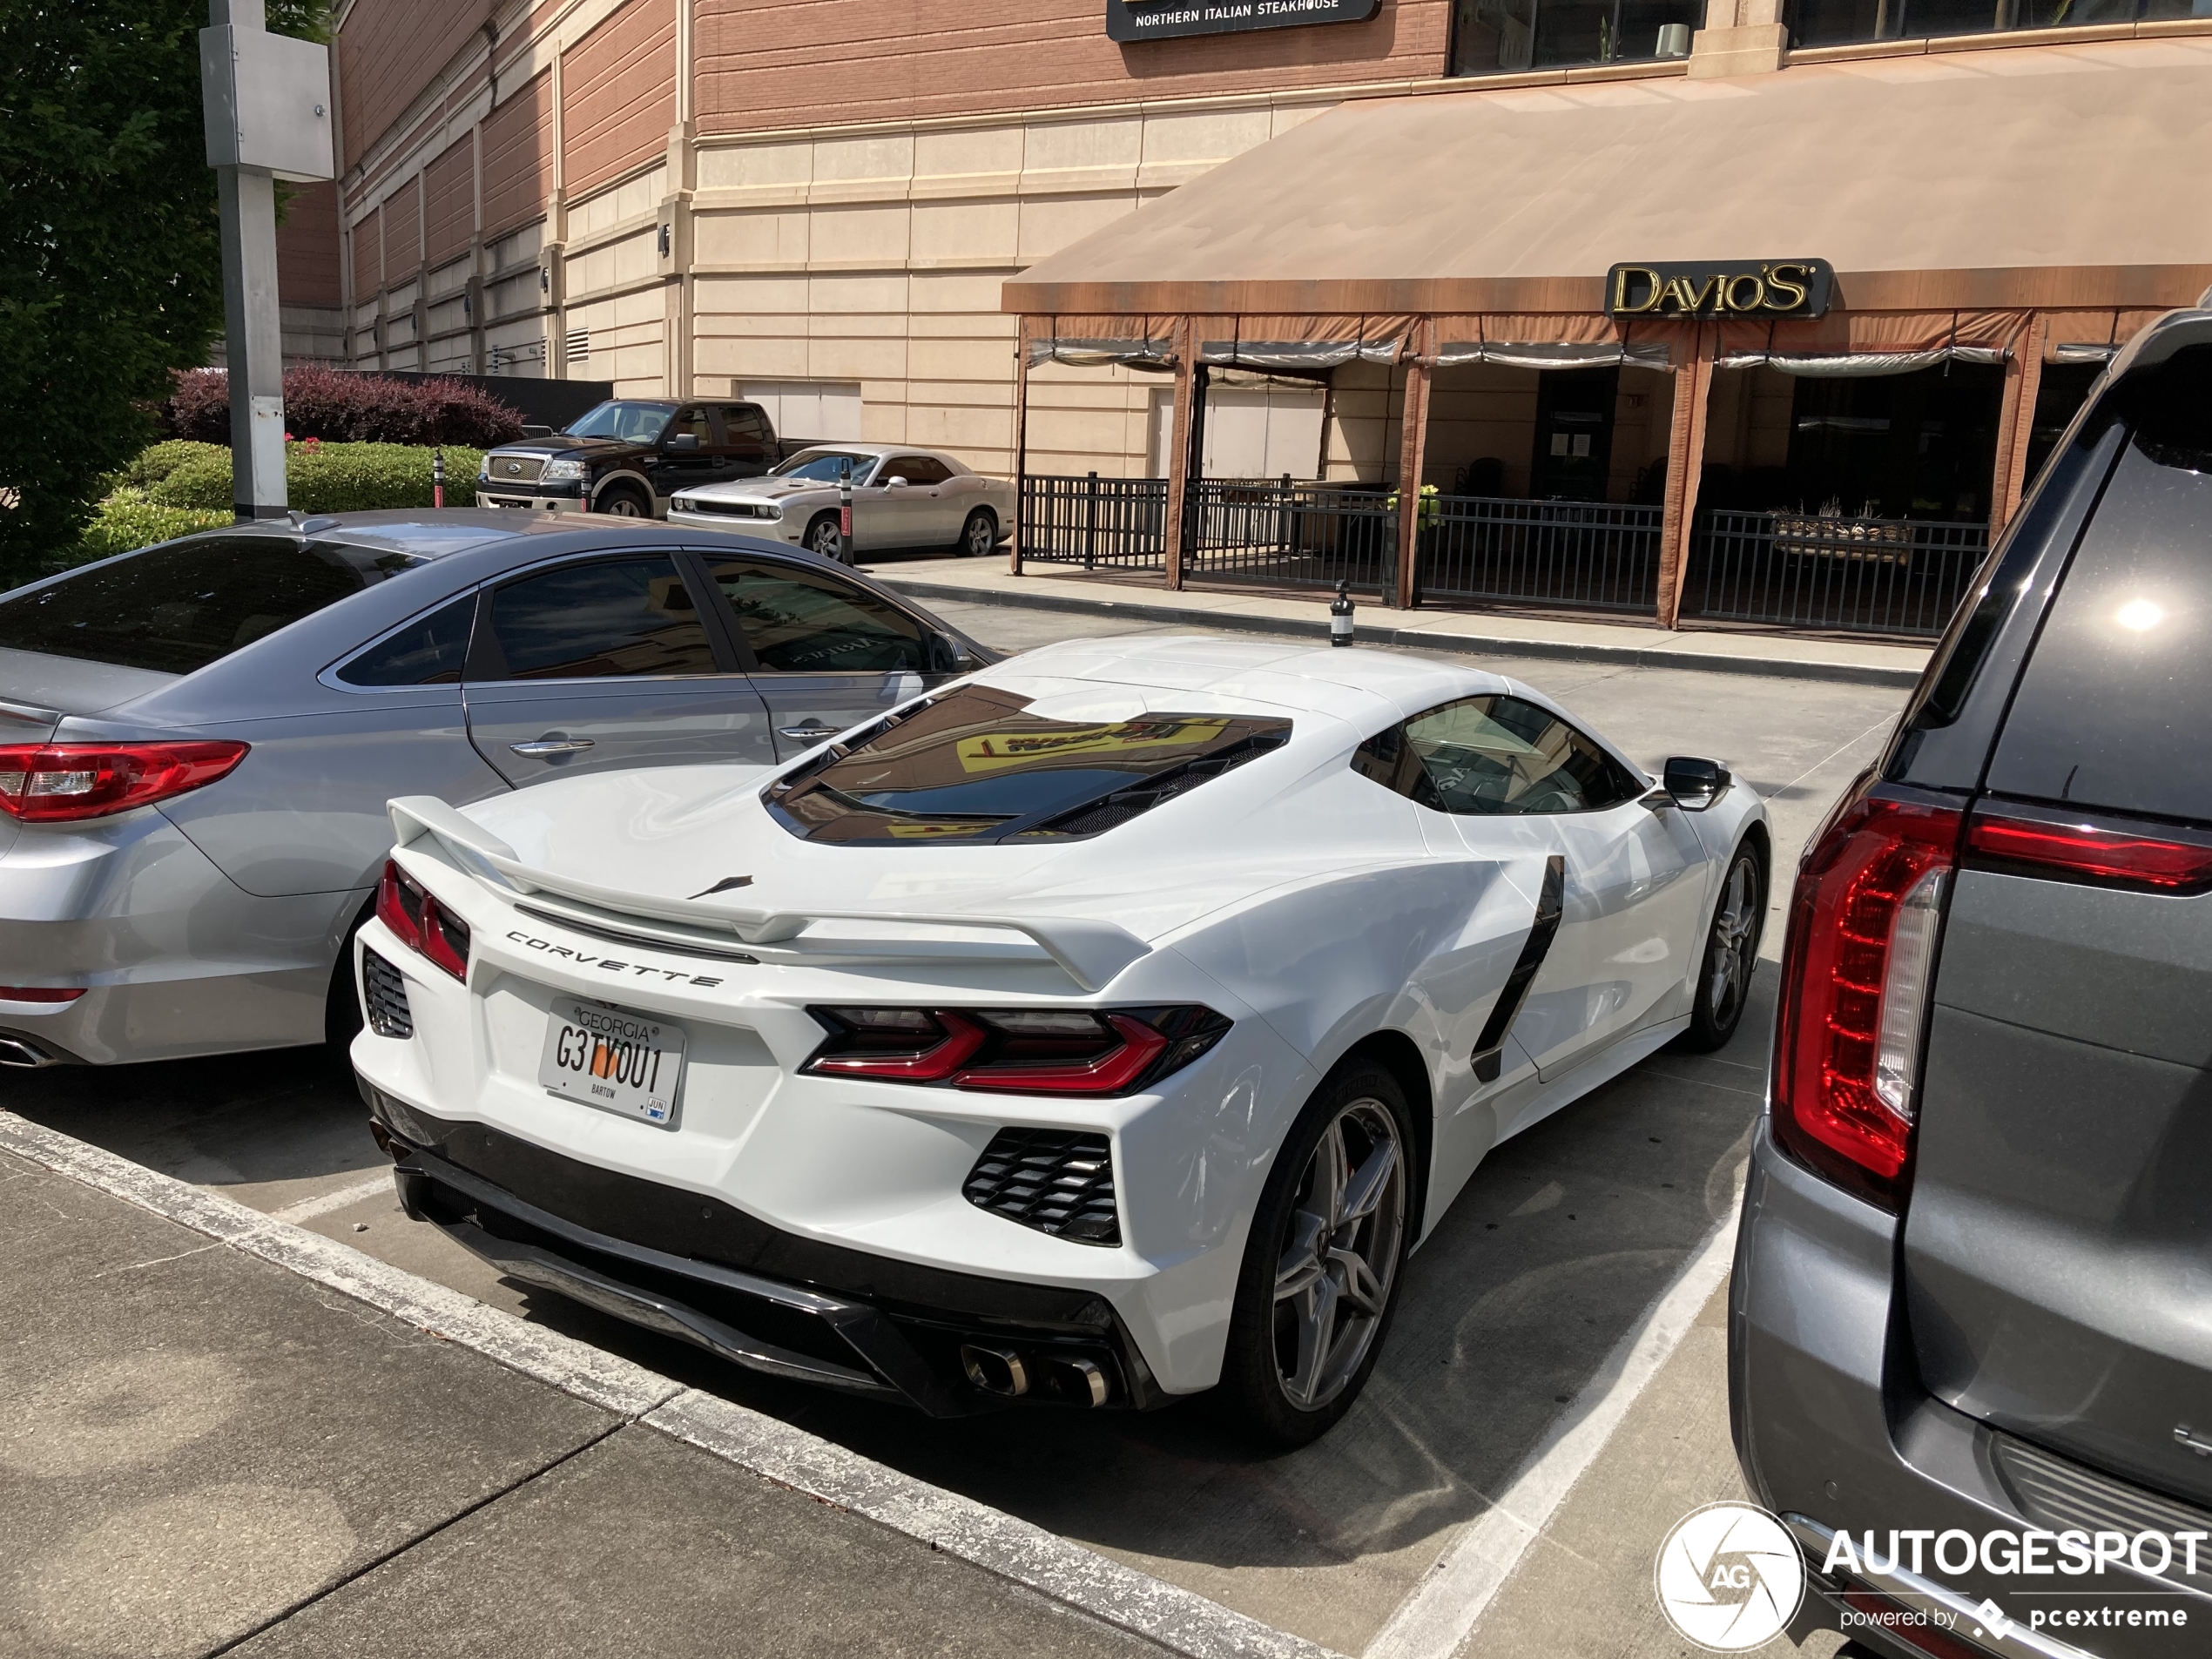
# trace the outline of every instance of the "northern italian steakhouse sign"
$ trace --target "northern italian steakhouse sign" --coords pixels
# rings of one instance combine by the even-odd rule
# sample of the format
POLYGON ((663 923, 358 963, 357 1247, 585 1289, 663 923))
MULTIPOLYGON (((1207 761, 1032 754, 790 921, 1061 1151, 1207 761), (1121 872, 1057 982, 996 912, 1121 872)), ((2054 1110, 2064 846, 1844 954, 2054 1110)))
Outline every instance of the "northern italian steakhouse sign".
POLYGON ((1381 0, 1107 0, 1107 30, 1111 41, 1126 42, 1366 20, 1376 14, 1381 0))

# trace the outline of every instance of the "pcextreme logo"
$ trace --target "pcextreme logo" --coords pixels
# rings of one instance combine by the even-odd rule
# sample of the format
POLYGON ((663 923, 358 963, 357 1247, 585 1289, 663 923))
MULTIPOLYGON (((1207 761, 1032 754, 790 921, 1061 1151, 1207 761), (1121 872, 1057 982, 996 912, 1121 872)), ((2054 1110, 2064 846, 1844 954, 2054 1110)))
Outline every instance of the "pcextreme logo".
POLYGON ((1804 1566, 1797 1545, 1779 1519, 1764 1508, 1741 1501, 1720 1501, 1696 1509, 1674 1526, 1661 1547, 1654 1574, 1658 1603, 1671 1626, 1683 1638, 1710 1652, 1738 1653, 1761 1647, 1784 1631, 1798 1608, 1805 1590, 1804 1566))

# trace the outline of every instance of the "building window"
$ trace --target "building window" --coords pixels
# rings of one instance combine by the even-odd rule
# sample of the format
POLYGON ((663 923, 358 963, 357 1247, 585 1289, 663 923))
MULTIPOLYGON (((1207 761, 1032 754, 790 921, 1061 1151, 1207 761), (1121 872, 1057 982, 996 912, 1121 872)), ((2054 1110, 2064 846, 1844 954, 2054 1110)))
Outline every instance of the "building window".
POLYGON ((1683 57, 1689 51, 1689 33, 1702 23, 1704 0, 1455 0, 1452 73, 1472 76, 1683 57))
POLYGON ((2018 30, 2109 24, 2212 14, 2208 0, 1791 0, 1784 18, 1792 44, 1810 47, 1896 38, 1917 38, 2018 30))

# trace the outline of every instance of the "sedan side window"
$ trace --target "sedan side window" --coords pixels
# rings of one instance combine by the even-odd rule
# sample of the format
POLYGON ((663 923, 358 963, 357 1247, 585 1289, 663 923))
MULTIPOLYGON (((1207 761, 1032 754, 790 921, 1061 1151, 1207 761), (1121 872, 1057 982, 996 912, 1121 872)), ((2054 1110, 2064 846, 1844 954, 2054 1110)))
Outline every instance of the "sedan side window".
POLYGON ((460 683, 462 678, 477 602, 473 592, 402 628, 354 657, 337 671, 336 678, 348 685, 376 688, 460 683))
POLYGON ((1355 770, 1435 810, 1462 815, 1543 814, 1603 810, 1635 796, 1636 781, 1588 736, 1534 704, 1505 695, 1459 699, 1415 717, 1363 744, 1352 759, 1355 770))
POLYGON ((885 476, 902 476, 914 486, 934 485, 945 482, 951 475, 941 463, 926 456, 909 455, 897 457, 888 463, 885 476))
POLYGON ((733 609, 739 627, 764 671, 790 672, 929 671, 928 653, 921 628, 910 617, 865 590, 826 575, 763 561, 724 560, 712 563, 710 572, 733 609))
POLYGON ((517 679, 708 675, 718 671, 705 629, 671 559, 664 555, 563 565, 508 584, 496 590, 485 662, 474 664, 471 679, 517 679))

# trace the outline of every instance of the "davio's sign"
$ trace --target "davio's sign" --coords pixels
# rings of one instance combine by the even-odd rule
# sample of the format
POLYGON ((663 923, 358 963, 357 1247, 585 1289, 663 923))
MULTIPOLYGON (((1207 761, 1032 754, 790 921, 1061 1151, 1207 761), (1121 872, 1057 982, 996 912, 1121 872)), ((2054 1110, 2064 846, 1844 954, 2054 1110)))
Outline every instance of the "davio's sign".
POLYGON ((1107 0, 1107 31, 1111 41, 1127 42, 1365 20, 1375 16, 1381 0, 1107 0))
POLYGON ((1833 284, 1833 269, 1825 260, 1810 259, 1758 261, 1615 264, 1606 280, 1606 314, 1615 317, 1816 318, 1824 314, 1830 305, 1833 284))

